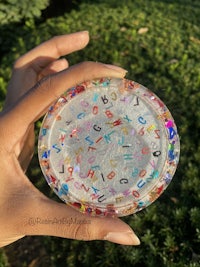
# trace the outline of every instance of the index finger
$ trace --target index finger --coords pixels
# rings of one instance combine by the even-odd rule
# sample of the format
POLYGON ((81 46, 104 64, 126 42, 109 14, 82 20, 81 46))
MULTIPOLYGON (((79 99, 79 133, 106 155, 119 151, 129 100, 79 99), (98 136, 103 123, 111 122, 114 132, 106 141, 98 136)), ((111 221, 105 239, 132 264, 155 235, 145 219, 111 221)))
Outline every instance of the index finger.
POLYGON ((34 63, 41 64, 44 66, 48 65, 53 60, 57 59, 60 57, 81 49, 82 49, 88 44, 89 40, 89 35, 88 31, 80 31, 82 32, 78 32, 54 37, 51 39, 39 45, 24 55, 19 58, 16 62, 14 67, 16 68, 20 68, 30 63, 32 64, 34 63), (36 61, 37 59, 37 62, 33 62, 36 61))

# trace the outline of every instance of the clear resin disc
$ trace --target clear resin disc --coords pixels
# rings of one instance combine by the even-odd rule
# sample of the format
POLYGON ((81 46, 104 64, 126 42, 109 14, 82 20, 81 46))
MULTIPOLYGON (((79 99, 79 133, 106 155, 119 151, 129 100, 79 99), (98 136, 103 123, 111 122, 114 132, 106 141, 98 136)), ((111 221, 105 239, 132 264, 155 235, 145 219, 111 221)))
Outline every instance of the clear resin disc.
POLYGON ((115 216, 125 216, 136 212, 148 206, 160 196, 169 184, 176 170, 179 158, 180 146, 176 126, 170 112, 161 100, 149 90, 136 82, 124 79, 117 79, 104 78, 80 84, 66 91, 49 110, 43 121, 39 136, 38 151, 40 165, 47 182, 58 196, 65 202, 78 210, 87 214, 104 216, 108 215, 115 216))

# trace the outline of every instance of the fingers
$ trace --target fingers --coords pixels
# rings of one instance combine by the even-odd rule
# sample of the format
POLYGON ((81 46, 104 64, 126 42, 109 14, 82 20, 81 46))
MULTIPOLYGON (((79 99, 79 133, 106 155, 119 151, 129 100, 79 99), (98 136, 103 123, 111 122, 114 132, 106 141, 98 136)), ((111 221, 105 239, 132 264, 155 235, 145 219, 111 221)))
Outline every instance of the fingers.
POLYGON ((63 58, 64 59, 60 59, 52 62, 45 68, 40 72, 38 76, 38 80, 42 79, 44 77, 61 71, 69 67, 68 61, 67 60, 63 58))
POLYGON ((87 44, 89 41, 89 35, 87 31, 81 31, 83 32, 79 32, 71 34, 53 37, 53 38, 43 43, 30 51, 18 59, 15 64, 15 68, 20 68, 26 66, 27 64, 31 64, 35 69, 36 72, 38 72, 45 67, 52 61, 60 57, 79 50, 84 48, 87 44))
POLYGON ((118 218, 104 217, 105 218, 97 217, 93 217, 83 214, 64 204, 57 203, 48 199, 42 199, 38 204, 40 208, 36 208, 31 209, 31 216, 25 220, 23 229, 26 231, 21 234, 30 235, 46 235, 55 236, 73 239, 84 240, 107 240, 116 243, 126 245, 139 245, 140 243, 138 238, 129 226, 119 219, 118 218))
POLYGON ((89 40, 89 33, 85 31, 81 32, 65 35, 55 37, 45 42, 38 46, 19 58, 15 63, 14 68, 10 82, 9 82, 7 95, 5 103, 5 107, 6 107, 16 102, 16 98, 17 99, 31 88, 38 80, 46 75, 52 74, 53 72, 60 71, 69 66, 66 60, 62 60, 56 61, 59 57, 84 48, 87 44, 89 40))
POLYGON ((52 62, 43 69, 40 70, 40 72, 38 68, 38 73, 35 74, 36 77, 32 77, 31 72, 29 69, 23 70, 19 69, 15 69, 15 70, 12 75, 12 79, 10 81, 7 92, 6 100, 4 105, 4 109, 8 106, 13 104, 14 103, 25 93, 35 84, 36 80, 39 80, 44 77, 61 71, 69 67, 68 61, 66 59, 62 58, 63 59, 59 59, 52 62))
MULTIPOLYGON (((67 89, 83 81, 103 77, 112 77, 123 78, 127 72, 123 69, 115 66, 92 62, 83 62, 85 63, 78 64, 54 75, 46 78, 29 91, 16 103, 14 107, 5 113, 1 121, 4 125, 4 129, 12 135, 13 135, 18 139, 26 132, 27 128, 30 124, 36 120, 46 112, 48 107, 67 89)), ((9 145, 15 145, 10 143, 9 145)))

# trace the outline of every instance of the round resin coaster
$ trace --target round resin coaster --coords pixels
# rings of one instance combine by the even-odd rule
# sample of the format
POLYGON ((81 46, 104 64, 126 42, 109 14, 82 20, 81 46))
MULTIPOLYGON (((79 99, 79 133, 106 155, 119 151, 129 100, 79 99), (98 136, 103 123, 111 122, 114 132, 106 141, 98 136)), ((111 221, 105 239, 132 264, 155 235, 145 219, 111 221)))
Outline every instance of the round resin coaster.
POLYGON ((169 184, 177 167, 180 149, 179 139, 174 121, 169 111, 161 100, 153 93, 143 86, 133 81, 122 79, 115 79, 104 78, 96 80, 89 81, 67 90, 49 110, 43 121, 39 136, 38 153, 41 167, 47 181, 57 195, 66 203, 87 214, 104 216, 108 215, 121 216, 132 214, 148 206, 159 197, 169 184))

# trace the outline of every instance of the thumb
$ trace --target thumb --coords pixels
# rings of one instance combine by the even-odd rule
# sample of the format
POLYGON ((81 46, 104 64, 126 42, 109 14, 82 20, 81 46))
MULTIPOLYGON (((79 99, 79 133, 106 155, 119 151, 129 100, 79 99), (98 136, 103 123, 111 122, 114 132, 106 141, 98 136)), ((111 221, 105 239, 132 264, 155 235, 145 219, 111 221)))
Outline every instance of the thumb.
POLYGON ((24 229, 26 229, 25 235, 46 235, 55 236, 73 239, 84 240, 107 240, 116 243, 126 245, 139 245, 140 241, 133 231, 128 225, 118 218, 106 217, 92 217, 79 212, 69 206, 67 206, 64 204, 58 203, 47 198, 42 198, 39 202, 36 207, 31 209, 31 215, 26 221, 24 229))
MULTIPOLYGON (((84 81, 90 80, 103 77, 110 77, 123 78, 127 72, 125 70, 119 67, 114 66, 101 63, 93 62, 83 62, 68 68, 60 72, 53 75, 47 77, 39 82, 25 94, 21 97, 15 105, 8 110, 4 110, 4 118, 1 119, 3 125, 7 125, 6 132, 8 132, 12 135, 15 136, 15 140, 21 138, 27 130, 27 126, 36 121, 40 117, 45 114, 49 106, 65 92, 69 88, 84 81)), ((15 144, 9 144, 12 146, 15 144)))

